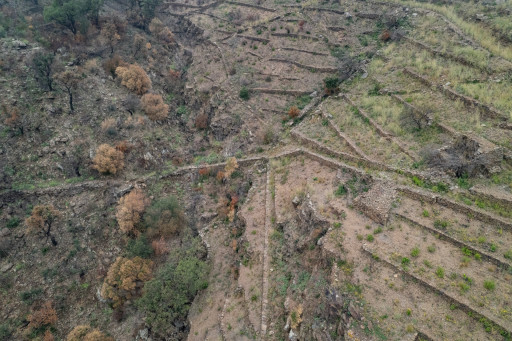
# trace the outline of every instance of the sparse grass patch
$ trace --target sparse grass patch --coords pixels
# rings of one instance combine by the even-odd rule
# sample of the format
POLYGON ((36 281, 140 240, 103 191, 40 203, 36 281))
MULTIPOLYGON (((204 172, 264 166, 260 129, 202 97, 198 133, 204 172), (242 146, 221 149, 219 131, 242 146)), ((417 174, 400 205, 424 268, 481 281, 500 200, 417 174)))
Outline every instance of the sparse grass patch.
POLYGON ((495 282, 492 280, 485 280, 484 283, 484 288, 490 291, 494 290, 495 288, 495 282))

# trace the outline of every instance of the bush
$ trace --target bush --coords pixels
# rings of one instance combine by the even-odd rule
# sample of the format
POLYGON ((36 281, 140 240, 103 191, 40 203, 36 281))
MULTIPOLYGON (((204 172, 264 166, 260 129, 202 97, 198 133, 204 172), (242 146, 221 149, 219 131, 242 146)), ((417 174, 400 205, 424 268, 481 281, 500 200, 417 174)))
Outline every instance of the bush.
POLYGON ((53 307, 51 301, 46 301, 40 308, 36 310, 30 315, 28 317, 29 327, 36 329, 45 326, 54 325, 57 321, 57 316, 56 311, 53 307))
POLYGON ((143 213, 145 209, 149 204, 149 200, 140 189, 136 189, 121 198, 120 198, 116 213, 116 218, 118 222, 120 229, 125 233, 134 235, 138 235, 139 231, 135 229, 135 225, 140 222, 143 213))
POLYGON ((244 87, 243 86, 239 93, 239 97, 244 100, 249 100, 250 98, 250 94, 248 89, 244 87))
POLYGON ((115 78, 116 76, 116 70, 119 66, 124 64, 124 63, 120 57, 121 56, 115 55, 111 57, 113 58, 108 59, 104 62, 103 67, 105 71, 106 72, 110 74, 115 78))
POLYGON ((299 116, 300 112, 299 108, 297 106, 293 106, 291 107, 290 107, 288 112, 288 116, 293 119, 299 116))
POLYGON ((153 249, 146 236, 141 234, 136 240, 131 239, 128 243, 126 249, 126 253, 127 257, 139 257, 147 259, 153 255, 153 249))
POLYGON ((207 272, 208 268, 206 263, 200 259, 199 255, 202 249, 201 241, 197 238, 184 240, 181 249, 177 250, 170 255, 169 259, 151 281, 146 283, 143 296, 137 301, 137 305, 146 317, 146 322, 151 326, 154 331, 163 336, 172 334, 171 326, 178 321, 186 323, 186 319, 191 303, 198 291, 207 287, 207 272))
POLYGON ((195 127, 199 129, 206 129, 208 126, 208 115, 204 113, 199 115, 198 115, 195 120, 195 127))
POLYGON ((95 157, 93 159, 93 164, 92 168, 95 169, 101 173, 110 174, 116 174, 122 170, 124 166, 124 154, 112 147, 107 144, 103 144, 98 147, 95 157))
POLYGON ((173 195, 153 202, 150 207, 148 207, 144 216, 144 225, 150 238, 159 236, 168 237, 174 235, 180 231, 185 222, 185 218, 178 201, 173 195))
POLYGON ((163 99, 161 95, 148 93, 142 96, 141 101, 142 108, 146 114, 151 120, 156 121, 165 119, 168 115, 169 109, 169 105, 165 104, 163 99))
POLYGON ((31 61, 30 66, 34 74, 35 79, 44 90, 53 91, 53 67, 54 55, 50 53, 36 52, 33 56, 31 61))
POLYGON ((42 294, 42 290, 38 288, 34 289, 32 289, 28 291, 21 292, 19 295, 21 300, 26 304, 30 305, 42 294))
POLYGON ((438 267, 436 270, 436 276, 439 278, 444 278, 444 269, 442 267, 438 267))
POLYGON ((492 280, 485 280, 484 283, 484 288, 490 291, 494 290, 495 288, 495 282, 492 280))
POLYGON ((109 337, 97 329, 94 329, 87 325, 79 325, 74 328, 67 336, 66 341, 114 341, 113 337, 109 337))
POLYGON ((60 217, 60 212, 53 207, 53 205, 38 205, 33 208, 30 218, 29 216, 25 221, 26 224, 31 231, 35 231, 42 234, 46 239, 51 238, 53 244, 56 245, 57 243, 52 235, 52 227, 54 227, 55 223, 60 217))
POLYGON ((152 87, 151 82, 148 76, 144 70, 137 64, 132 64, 125 66, 118 66, 115 71, 117 76, 121 79, 121 84, 125 86, 130 90, 135 92, 140 95, 146 93, 152 87))
POLYGON ((151 269, 154 262, 137 257, 130 259, 128 258, 118 257, 109 269, 101 290, 101 294, 104 298, 112 300, 113 307, 117 308, 123 305, 126 300, 139 296, 144 283, 151 278, 151 269))
POLYGON ((336 91, 338 90, 339 80, 339 78, 335 76, 331 77, 328 77, 324 79, 325 91, 328 94, 332 94, 336 91))
POLYGON ((346 187, 342 184, 340 185, 339 185, 337 189, 335 191, 335 196, 342 196, 346 194, 348 193, 346 192, 348 192, 346 187))

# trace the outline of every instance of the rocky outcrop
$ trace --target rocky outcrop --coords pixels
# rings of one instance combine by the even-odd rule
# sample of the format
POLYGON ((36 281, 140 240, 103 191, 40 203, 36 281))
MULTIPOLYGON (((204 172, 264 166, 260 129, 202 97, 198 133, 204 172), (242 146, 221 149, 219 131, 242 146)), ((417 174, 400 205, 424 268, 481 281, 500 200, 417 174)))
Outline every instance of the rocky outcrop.
POLYGON ((361 194, 355 198, 353 204, 357 208, 364 214, 374 221, 379 224, 385 225, 388 219, 392 204, 396 197, 396 193, 393 184, 382 181, 378 181, 373 184, 369 191, 361 194))
POLYGON ((436 150, 428 157, 428 162, 430 166, 438 168, 452 175, 459 177, 466 175, 472 177, 480 175, 488 176, 501 171, 501 163, 504 157, 503 149, 487 141, 477 137, 466 134, 462 134, 454 138, 456 139, 449 145, 436 150))

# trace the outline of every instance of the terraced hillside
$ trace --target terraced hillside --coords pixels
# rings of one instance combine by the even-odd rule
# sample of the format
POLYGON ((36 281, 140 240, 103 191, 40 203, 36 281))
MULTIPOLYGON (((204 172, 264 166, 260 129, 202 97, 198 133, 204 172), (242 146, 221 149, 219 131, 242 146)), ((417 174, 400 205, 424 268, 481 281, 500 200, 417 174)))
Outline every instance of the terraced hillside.
MULTIPOLYGON (((456 1, 427 2, 405 1, 223 1, 181 0, 159 4, 156 17, 173 32, 174 45, 161 50, 154 34, 148 35, 146 57, 135 57, 128 40, 118 43, 123 59, 146 67, 153 84, 152 93, 163 95, 168 106, 164 119, 149 120, 136 108, 138 121, 121 112, 116 98, 128 95, 126 85, 92 69, 83 74, 92 82, 79 85, 78 109, 71 115, 58 117, 44 109, 49 129, 32 126, 24 133, 5 120, 0 153, 6 161, 2 171, 0 253, 2 338, 15 339, 69 338, 76 326, 89 325, 118 340, 511 340, 512 334, 512 57, 510 1, 491 3, 456 1), (119 139, 126 140, 116 148, 126 156, 123 171, 102 174, 95 159, 99 143, 115 144, 119 139), (45 216, 42 238, 29 230, 38 205, 51 203, 58 212, 55 225, 45 216), (119 259, 143 263, 128 289, 113 271, 119 259), (34 327, 33 317, 50 302, 59 320, 34 327), (97 127, 108 118, 115 118, 116 132, 97 127), (109 102, 97 99, 97 110, 85 102, 104 97, 109 93, 109 102), (124 211, 132 212, 132 224, 126 228, 124 211)), ((67 97, 55 99, 15 81, 12 86, 19 92, 34 90, 41 108, 65 106, 67 97)), ((119 13, 125 5, 112 2, 101 13, 119 13)), ((6 69, 2 87, 15 77, 13 69, 6 69)), ((135 26, 128 29, 130 35, 148 33, 135 26)), ((37 104, 21 101, 33 114, 37 104)), ((20 60, 31 54, 22 49, 20 60)), ((14 54, 4 49, 6 59, 14 54)))

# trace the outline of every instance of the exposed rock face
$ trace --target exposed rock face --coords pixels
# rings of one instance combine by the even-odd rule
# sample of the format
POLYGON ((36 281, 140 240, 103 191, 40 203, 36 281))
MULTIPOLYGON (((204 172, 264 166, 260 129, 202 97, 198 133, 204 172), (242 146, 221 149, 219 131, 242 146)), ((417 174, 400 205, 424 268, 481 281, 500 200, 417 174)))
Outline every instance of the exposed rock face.
POLYGON ((392 204, 396 196, 396 192, 392 184, 384 181, 380 181, 373 184, 369 191, 361 194, 355 198, 353 204, 372 220, 380 224, 386 224, 392 204))
POLYGON ((435 151, 429 156, 428 161, 431 166, 439 168, 452 175, 460 177, 466 174, 471 177, 482 175, 487 176, 500 171, 501 169, 500 165, 504 157, 503 149, 489 142, 475 136, 467 135, 460 135, 456 137, 451 145, 443 147, 435 151))
POLYGON ((296 240, 296 248, 299 250, 312 243, 316 243, 316 240, 323 236, 327 231, 329 227, 329 222, 318 215, 308 194, 301 204, 297 208, 297 227, 292 240, 296 240))

